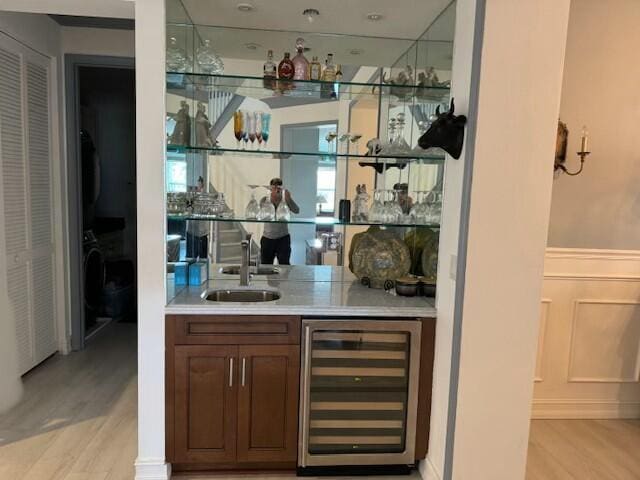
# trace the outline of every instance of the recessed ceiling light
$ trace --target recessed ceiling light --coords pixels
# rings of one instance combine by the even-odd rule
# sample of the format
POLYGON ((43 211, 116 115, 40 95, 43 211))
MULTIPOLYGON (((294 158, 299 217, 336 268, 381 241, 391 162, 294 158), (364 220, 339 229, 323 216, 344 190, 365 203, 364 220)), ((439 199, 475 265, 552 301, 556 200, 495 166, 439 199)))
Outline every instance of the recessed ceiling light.
POLYGON ((255 43, 247 43, 243 45, 250 50, 257 50, 262 45, 255 43))
POLYGON ((371 21, 379 21, 383 19, 384 18, 382 14, 376 13, 370 13, 368 14, 367 14, 366 18, 371 21))
POLYGON ((241 11, 242 12, 249 12, 253 11, 255 7, 253 5, 246 3, 241 3, 237 5, 237 9, 241 11))
POLYGON ((302 14, 307 17, 307 20, 311 23, 316 19, 314 18, 320 15, 320 13, 317 9, 313 8, 309 8, 304 10, 302 14))
POLYGON ((365 52, 364 51, 363 49, 356 48, 348 50, 348 53, 352 55, 360 55, 365 52))

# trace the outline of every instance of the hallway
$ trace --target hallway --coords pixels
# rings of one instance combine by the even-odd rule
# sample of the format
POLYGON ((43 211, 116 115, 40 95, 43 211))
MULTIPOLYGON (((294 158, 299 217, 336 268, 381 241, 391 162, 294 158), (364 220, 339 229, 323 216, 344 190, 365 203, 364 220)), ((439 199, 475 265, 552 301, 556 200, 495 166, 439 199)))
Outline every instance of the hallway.
POLYGON ((24 377, 24 393, 21 403, 12 410, 0 417, 0 479, 20 480, 131 480, 134 474, 133 464, 136 456, 137 426, 136 323, 112 325, 90 342, 85 350, 65 356, 55 355, 24 377))

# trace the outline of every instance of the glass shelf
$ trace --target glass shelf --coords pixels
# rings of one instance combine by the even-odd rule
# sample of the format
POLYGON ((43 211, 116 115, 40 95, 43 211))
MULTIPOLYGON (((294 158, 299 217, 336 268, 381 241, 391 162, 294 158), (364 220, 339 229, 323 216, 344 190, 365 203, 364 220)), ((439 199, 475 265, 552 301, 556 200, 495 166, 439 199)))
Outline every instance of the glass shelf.
POLYGON ((391 227, 422 227, 434 229, 440 229, 440 223, 414 224, 416 223, 391 223, 357 222, 343 221, 337 218, 331 217, 316 217, 310 218, 292 217, 289 221, 281 220, 262 220, 233 217, 234 218, 202 215, 168 214, 167 220, 186 220, 209 221, 232 222, 263 223, 286 224, 302 224, 328 226, 337 226, 341 225, 348 226, 368 226, 391 227))
POLYGON ((373 156, 354 154, 327 152, 293 152, 264 150, 236 149, 216 147, 199 147, 176 145, 167 145, 167 150, 171 152, 183 153, 188 152, 206 152, 216 155, 226 155, 244 157, 248 155, 266 156, 280 159, 294 156, 317 157, 332 157, 344 159, 365 160, 372 163, 389 164, 396 163, 396 160, 409 161, 418 161, 423 164, 440 164, 444 163, 445 158, 443 154, 431 153, 424 155, 401 155, 387 156, 383 155, 373 156))
POLYGON ((382 95, 395 98, 400 101, 411 103, 447 103, 450 91, 448 86, 431 87, 412 85, 392 85, 377 83, 339 82, 332 82, 308 80, 272 80, 273 88, 265 88, 265 83, 263 77, 227 75, 211 75, 196 73, 166 72, 167 89, 207 90, 226 91, 242 96, 254 98, 263 98, 281 96, 299 97, 322 100, 352 99, 382 95))

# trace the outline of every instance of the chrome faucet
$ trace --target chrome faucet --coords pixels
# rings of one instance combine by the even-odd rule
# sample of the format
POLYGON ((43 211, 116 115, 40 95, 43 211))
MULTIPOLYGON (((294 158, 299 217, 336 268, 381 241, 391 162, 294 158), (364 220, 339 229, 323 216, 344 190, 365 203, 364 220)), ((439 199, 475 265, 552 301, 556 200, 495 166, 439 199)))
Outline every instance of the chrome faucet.
POLYGON ((250 281, 250 274, 251 252, 251 233, 248 233, 245 239, 241 241, 241 254, 240 277, 240 286, 248 286, 250 281))

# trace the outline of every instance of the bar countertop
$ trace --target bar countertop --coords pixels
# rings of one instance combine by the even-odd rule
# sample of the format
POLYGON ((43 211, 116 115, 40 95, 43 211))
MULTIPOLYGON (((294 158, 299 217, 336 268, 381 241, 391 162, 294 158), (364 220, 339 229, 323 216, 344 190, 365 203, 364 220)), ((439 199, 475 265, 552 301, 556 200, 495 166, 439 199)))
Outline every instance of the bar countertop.
POLYGON ((433 298, 425 297, 404 297, 379 289, 372 289, 362 285, 347 268, 326 266, 283 266, 277 267, 280 271, 278 275, 254 276, 249 287, 239 287, 239 276, 219 273, 219 265, 213 268, 208 281, 199 286, 175 287, 170 279, 167 284, 167 293, 170 300, 166 308, 167 314, 294 315, 317 316, 423 317, 437 317, 433 298), (278 290, 282 296, 279 300, 264 302, 212 302, 202 298, 203 293, 210 289, 239 289, 241 288, 278 290))

